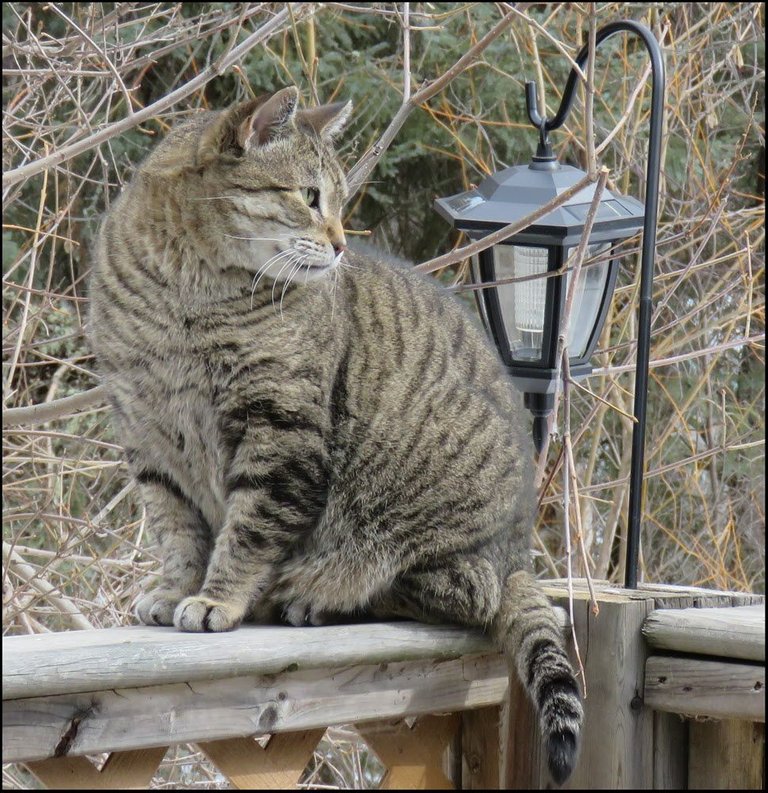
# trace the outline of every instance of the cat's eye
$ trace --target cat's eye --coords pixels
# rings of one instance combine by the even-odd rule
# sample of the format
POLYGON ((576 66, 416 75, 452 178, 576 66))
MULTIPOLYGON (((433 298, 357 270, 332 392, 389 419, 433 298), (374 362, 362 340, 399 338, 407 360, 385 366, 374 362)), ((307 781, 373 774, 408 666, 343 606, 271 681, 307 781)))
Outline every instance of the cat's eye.
POLYGON ((317 209, 319 208, 320 191, 316 188, 309 187, 307 188, 301 188, 300 193, 304 201, 310 208, 317 209))

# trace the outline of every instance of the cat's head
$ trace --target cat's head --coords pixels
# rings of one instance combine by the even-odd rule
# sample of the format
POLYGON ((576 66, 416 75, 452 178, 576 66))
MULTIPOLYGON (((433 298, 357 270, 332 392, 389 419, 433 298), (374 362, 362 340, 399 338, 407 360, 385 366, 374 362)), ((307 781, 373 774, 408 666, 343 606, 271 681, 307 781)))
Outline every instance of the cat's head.
POLYGON ((351 103, 340 102, 302 110, 298 108, 298 90, 289 86, 272 95, 240 103, 218 113, 211 113, 175 133, 171 133, 142 169, 155 185, 165 185, 180 208, 182 225, 205 251, 212 267, 219 271, 239 269, 277 281, 295 279, 304 282, 326 275, 340 263, 346 244, 340 216, 347 193, 346 181, 333 149, 333 138, 339 134, 351 113, 351 103))

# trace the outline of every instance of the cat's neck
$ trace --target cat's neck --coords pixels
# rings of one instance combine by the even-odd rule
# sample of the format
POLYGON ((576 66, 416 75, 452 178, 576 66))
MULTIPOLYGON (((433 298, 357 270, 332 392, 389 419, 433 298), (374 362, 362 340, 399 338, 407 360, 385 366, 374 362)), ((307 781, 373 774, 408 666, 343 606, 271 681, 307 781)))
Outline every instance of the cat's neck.
POLYGON ((292 313, 332 300, 334 291, 333 276, 305 283, 299 278, 294 282, 273 281, 267 277, 261 277, 241 268, 231 268, 212 275, 199 263, 196 267, 187 267, 182 278, 178 280, 179 287, 179 302, 187 312, 199 314, 223 305, 233 306, 240 303, 255 308, 271 305, 282 314, 290 308, 292 313))

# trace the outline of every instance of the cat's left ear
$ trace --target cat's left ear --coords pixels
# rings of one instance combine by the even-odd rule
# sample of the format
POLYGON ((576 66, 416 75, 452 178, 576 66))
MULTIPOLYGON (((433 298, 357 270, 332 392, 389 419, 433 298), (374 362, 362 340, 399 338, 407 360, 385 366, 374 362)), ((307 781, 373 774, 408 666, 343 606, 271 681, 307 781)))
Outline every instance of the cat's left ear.
POLYGON ((297 123, 307 125, 323 138, 329 140, 333 140, 342 132, 352 113, 352 101, 323 105, 315 108, 298 111, 296 115, 297 123))
POLYGON ((293 125, 299 96, 298 89, 294 86, 290 86, 276 92, 253 112, 247 115, 237 128, 237 140, 244 151, 254 146, 262 145, 280 136, 293 125))
POLYGON ((218 114, 213 122, 204 129, 199 142, 196 161, 197 165, 213 160, 222 155, 239 157, 252 148, 262 145, 283 135, 293 128, 298 100, 298 90, 293 86, 289 86, 266 98, 262 97, 240 103, 218 114))

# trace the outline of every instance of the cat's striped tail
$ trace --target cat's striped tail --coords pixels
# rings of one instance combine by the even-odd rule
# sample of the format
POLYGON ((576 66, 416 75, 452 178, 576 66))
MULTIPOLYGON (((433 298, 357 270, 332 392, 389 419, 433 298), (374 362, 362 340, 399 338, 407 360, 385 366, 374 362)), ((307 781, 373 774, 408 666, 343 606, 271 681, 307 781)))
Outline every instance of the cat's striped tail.
POLYGON ((554 781, 560 786, 574 770, 578 753, 578 739, 584 715, 579 692, 564 646, 563 632, 551 605, 527 572, 517 572, 510 575, 504 584, 500 607, 493 626, 496 641, 508 657, 514 660, 520 679, 536 708, 546 749, 548 767, 554 781))

